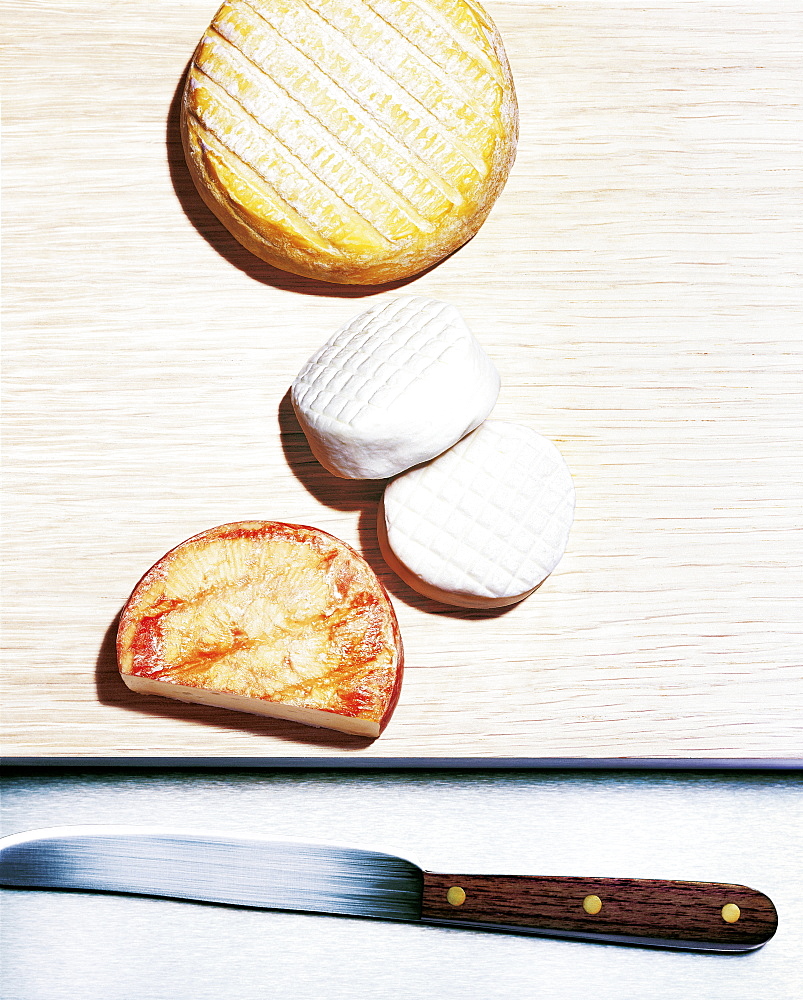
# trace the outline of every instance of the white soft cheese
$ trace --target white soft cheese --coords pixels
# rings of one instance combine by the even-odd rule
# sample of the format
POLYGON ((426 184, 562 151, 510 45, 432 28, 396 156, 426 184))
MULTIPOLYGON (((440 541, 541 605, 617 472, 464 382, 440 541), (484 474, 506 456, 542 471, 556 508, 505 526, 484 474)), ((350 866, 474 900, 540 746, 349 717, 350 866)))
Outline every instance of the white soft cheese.
POLYGON ((574 515, 575 493, 571 475, 558 448, 551 442, 526 426, 494 420, 487 422, 436 459, 396 478, 386 486, 378 523, 382 553, 391 568, 415 590, 438 601, 463 607, 496 607, 515 603, 528 595, 554 570, 564 553, 574 515))
POLYGON ((498 398, 500 380, 496 369, 454 306, 437 300, 408 296, 377 304, 339 329, 306 363, 292 384, 291 401, 314 455, 328 471, 341 478, 376 479, 388 478, 440 454, 485 420, 498 398))

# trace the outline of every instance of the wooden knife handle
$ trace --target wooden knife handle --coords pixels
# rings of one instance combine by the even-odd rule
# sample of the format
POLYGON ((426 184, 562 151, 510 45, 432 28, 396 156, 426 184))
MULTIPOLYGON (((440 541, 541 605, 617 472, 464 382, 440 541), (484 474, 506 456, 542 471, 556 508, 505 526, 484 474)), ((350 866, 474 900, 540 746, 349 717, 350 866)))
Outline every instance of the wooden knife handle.
POLYGON ((452 875, 424 872, 422 919, 431 922, 453 925, 614 942, 723 951, 743 951, 761 946, 775 933, 778 915, 771 900, 761 893, 740 885, 644 879, 473 875, 452 875))

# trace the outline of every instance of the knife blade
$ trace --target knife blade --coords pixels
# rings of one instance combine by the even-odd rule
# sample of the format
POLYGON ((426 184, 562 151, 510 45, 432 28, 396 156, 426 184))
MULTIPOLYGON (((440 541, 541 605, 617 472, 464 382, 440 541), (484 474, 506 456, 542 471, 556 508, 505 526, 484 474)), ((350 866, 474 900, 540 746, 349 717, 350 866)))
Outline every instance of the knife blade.
POLYGON ((0 838, 0 884, 7 887, 78 890, 134 894, 267 909, 322 913, 623 944, 740 953, 763 946, 777 930, 777 912, 769 897, 755 890, 736 884, 623 878, 433 873, 396 854, 314 842, 123 826, 73 826, 31 831, 0 838))

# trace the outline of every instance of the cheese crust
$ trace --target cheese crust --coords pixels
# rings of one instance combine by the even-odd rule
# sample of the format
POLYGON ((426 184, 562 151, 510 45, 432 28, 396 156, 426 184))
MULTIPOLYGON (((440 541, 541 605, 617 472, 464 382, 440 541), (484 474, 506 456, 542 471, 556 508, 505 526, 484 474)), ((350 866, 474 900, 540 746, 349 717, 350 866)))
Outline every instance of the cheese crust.
POLYGON ((566 548, 575 510, 575 491, 571 474, 557 446, 527 426, 490 419, 439 457, 402 474, 386 486, 378 519, 379 543, 385 561, 409 586, 431 599, 461 607, 492 608, 518 603, 534 591, 555 570, 566 548))
POLYGON ((279 269, 334 283, 379 284, 411 276, 440 261, 477 233, 503 187, 515 157, 518 116, 513 80, 499 33, 486 12, 473 0, 226 0, 196 48, 187 76, 181 110, 181 133, 190 173, 205 203, 246 249, 279 269))
POLYGON ((417 296, 405 296, 375 305, 341 327, 305 364, 291 386, 291 401, 314 455, 329 472, 341 478, 385 479, 438 455, 483 422, 495 404, 501 387, 498 371, 466 325, 457 309, 448 303, 417 296))
POLYGON ((226 524, 194 536, 168 552, 139 582, 122 613, 117 640, 118 665, 123 680, 133 691, 267 715, 366 736, 377 736, 387 722, 399 696, 403 666, 403 651, 396 617, 387 594, 365 560, 342 541, 319 529, 285 523, 256 521, 226 524))

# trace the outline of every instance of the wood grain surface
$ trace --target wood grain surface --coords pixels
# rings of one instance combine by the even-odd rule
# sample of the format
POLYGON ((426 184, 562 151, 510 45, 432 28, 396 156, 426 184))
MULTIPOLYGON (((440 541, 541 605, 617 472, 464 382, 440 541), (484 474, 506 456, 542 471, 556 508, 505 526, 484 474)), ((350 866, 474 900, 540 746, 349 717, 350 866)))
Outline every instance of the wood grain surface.
POLYGON ((84 0, 3 1, 4 187, 4 750, 9 756, 315 758, 683 758, 789 759, 803 756, 801 469, 801 53, 803 15, 793 3, 487 3, 506 42, 521 105, 520 151, 506 190, 479 235, 440 266, 398 288, 336 288, 274 271, 245 252, 206 210, 188 178, 178 137, 176 97, 193 47, 217 7, 215 0, 89 2, 84 0), (568 551, 555 572, 531 598, 501 614, 451 610, 417 597, 384 567, 376 545, 375 516, 383 484, 336 481, 315 462, 288 404, 287 389, 306 358, 346 319, 401 290, 456 303, 499 369, 503 387, 494 417, 526 423, 558 444, 574 475, 579 502, 568 551), (176 542, 214 525, 249 518, 315 524, 361 549, 389 589, 404 633, 407 670, 399 708, 384 735, 373 743, 268 720, 134 695, 117 678, 113 638, 120 609, 142 573, 176 542))

